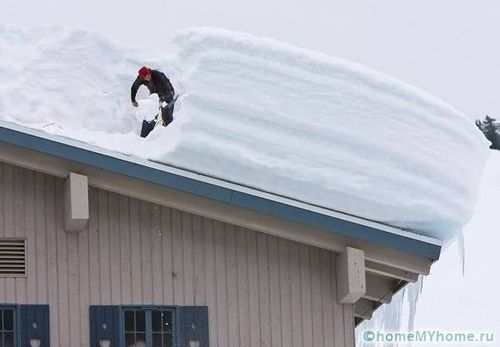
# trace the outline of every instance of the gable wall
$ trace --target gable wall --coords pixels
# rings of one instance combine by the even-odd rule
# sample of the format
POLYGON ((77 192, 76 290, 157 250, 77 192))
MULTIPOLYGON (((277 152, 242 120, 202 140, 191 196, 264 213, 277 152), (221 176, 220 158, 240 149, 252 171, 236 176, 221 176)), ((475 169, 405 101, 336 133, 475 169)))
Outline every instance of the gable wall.
POLYGON ((353 306, 338 305, 335 300, 335 253, 220 222, 177 210, 94 188, 90 188, 90 219, 88 227, 82 232, 67 233, 63 230, 64 196, 64 180, 0 162, 0 237, 27 237, 28 273, 26 278, 0 278, 0 303, 48 303, 50 307, 51 346, 89 346, 88 305, 93 304, 145 304, 208 305, 211 346, 353 346, 353 306))

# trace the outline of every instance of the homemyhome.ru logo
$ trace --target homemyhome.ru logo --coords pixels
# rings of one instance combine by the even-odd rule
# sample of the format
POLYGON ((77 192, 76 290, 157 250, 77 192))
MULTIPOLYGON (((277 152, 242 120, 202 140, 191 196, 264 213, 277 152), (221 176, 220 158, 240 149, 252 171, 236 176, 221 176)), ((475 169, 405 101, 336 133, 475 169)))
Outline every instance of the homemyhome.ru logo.
POLYGON ((443 344, 448 343, 452 344, 463 343, 470 343, 493 344, 495 339, 494 333, 488 332, 443 332, 435 330, 422 330, 411 332, 396 332, 374 331, 367 330, 363 334, 363 341, 370 343, 395 342, 432 343, 438 343, 443 344))

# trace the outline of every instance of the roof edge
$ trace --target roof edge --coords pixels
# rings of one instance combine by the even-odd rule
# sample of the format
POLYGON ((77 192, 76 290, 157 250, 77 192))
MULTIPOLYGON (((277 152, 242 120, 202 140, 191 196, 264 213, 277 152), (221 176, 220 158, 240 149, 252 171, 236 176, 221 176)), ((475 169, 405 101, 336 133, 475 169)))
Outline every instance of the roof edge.
POLYGON ((168 187, 180 191, 268 214, 281 218, 317 227, 338 234, 398 249, 434 260, 439 258, 442 245, 441 240, 397 228, 373 221, 266 192, 179 168, 104 149, 72 139, 21 126, 10 122, 0 121, 0 141, 46 154, 102 169, 119 174, 168 187))

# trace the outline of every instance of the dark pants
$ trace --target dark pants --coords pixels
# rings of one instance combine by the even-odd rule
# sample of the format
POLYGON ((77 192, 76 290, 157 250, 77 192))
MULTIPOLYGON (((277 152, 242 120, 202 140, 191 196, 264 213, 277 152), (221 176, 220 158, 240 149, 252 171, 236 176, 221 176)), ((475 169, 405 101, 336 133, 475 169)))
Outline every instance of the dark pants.
MULTIPOLYGON (((174 102, 172 97, 162 99, 169 104, 165 107, 160 107, 161 124, 166 127, 173 121, 174 102)), ((157 116, 155 119, 150 121, 143 120, 141 131, 141 137, 145 137, 149 135, 149 134, 154 128, 157 122, 157 116)))
POLYGON ((174 107, 173 103, 170 105, 165 106, 167 107, 161 107, 161 109, 162 125, 165 126, 169 125, 173 120, 173 113, 174 107))

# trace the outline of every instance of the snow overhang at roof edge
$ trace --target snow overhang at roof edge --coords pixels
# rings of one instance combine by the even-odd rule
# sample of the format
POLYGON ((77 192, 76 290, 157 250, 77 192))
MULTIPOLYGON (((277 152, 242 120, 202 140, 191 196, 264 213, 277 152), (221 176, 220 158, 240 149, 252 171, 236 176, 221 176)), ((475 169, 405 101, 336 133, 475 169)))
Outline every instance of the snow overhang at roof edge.
POLYGON ((0 141, 39 152, 98 168, 144 181, 157 184, 180 191, 197 195, 239 207, 253 210, 287 220, 301 223, 342 235, 393 248, 435 260, 439 258, 442 242, 438 240, 368 220, 312 205, 209 177, 116 152, 106 150, 81 142, 59 136, 52 135, 0 120, 0 141))

